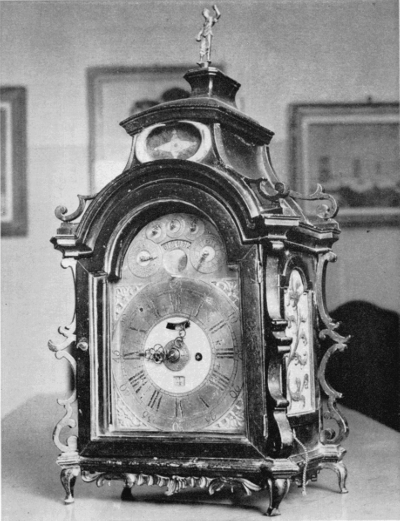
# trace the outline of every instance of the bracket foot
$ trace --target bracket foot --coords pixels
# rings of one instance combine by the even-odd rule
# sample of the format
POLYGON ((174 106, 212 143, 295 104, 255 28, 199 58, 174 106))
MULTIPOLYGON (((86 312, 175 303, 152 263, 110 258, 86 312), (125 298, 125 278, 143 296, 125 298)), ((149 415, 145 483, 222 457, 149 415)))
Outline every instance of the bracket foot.
POLYGON ((320 468, 324 470, 324 468, 332 470, 337 474, 339 488, 341 493, 344 494, 348 493, 346 486, 346 482, 348 473, 346 467, 342 461, 336 462, 325 462, 321 463, 320 468))
POLYGON ((290 479, 275 478, 277 479, 268 479, 269 502, 269 506, 265 514, 267 516, 275 516, 280 515, 279 506, 281 502, 287 494, 289 490, 291 481, 290 479))
POLYGON ((60 479, 66 493, 66 496, 64 500, 65 504, 70 504, 74 502, 74 488, 76 479, 80 472, 80 466, 74 466, 72 467, 63 468, 61 472, 60 479))
POLYGON ((131 487, 129 486, 125 486, 121 494, 121 500, 124 501, 135 501, 131 493, 131 487))

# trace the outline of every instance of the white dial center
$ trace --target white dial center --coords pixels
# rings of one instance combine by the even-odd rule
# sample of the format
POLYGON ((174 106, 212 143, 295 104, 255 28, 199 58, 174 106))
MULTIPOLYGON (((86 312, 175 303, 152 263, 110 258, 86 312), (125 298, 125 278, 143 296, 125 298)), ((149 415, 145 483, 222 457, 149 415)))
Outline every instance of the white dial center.
MULTIPOLYGON (((185 330, 184 342, 188 349, 189 353, 189 359, 185 366, 179 371, 172 371, 163 363, 158 364, 151 360, 144 360, 144 366, 149 376, 158 387, 167 392, 174 394, 186 394, 194 390, 201 385, 206 378, 211 368, 212 356, 212 352, 211 345, 206 334, 199 325, 189 319, 190 325, 185 330)), ((178 324, 188 320, 187 317, 178 316, 174 316, 163 320, 154 326, 151 330, 145 342, 145 350, 152 348, 157 345, 161 345, 164 347, 170 342, 179 337, 179 331, 174 329, 168 329, 167 324, 178 324)))

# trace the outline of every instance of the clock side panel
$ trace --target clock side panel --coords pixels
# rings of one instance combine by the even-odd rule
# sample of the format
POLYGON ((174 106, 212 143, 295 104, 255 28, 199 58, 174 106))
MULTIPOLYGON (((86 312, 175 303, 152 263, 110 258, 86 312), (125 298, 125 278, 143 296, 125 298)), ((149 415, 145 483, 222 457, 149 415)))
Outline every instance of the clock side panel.
POLYGON ((241 293, 243 304, 242 323, 246 384, 245 388, 247 392, 245 397, 248 414, 247 418, 248 438, 261 453, 267 454, 267 444, 268 433, 265 372, 266 368, 266 352, 267 346, 264 340, 264 331, 265 327, 262 309, 262 291, 260 274, 261 270, 259 246, 254 244, 241 262, 241 293))
POLYGON ((287 323, 285 335, 291 339, 290 350, 284 357, 284 380, 285 394, 289 403, 287 413, 290 424, 296 435, 308 449, 316 447, 320 441, 319 436, 322 406, 317 371, 320 353, 316 325, 316 312, 315 293, 316 289, 315 268, 315 259, 311 256, 305 256, 291 255, 287 261, 284 270, 285 283, 283 289, 283 315, 287 323))

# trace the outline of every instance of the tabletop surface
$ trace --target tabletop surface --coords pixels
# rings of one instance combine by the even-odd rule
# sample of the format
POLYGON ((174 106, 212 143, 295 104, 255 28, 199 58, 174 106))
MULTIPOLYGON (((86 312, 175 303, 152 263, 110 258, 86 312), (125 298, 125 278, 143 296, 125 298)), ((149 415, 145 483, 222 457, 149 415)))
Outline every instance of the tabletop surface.
MULTIPOLYGON (((63 415, 63 408, 57 405, 54 395, 41 395, 34 398, 2 419, 2 521, 36 520, 41 521, 159 521, 163 520, 184 521, 260 521, 268 506, 268 494, 265 490, 233 502, 230 492, 221 491, 212 496, 202 489, 187 489, 171 497, 166 497, 164 488, 143 486, 132 488, 133 502, 121 502, 120 497, 123 486, 122 482, 114 481, 99 488, 93 483, 84 483, 79 476, 75 488, 75 504, 63 505, 64 490, 59 480, 60 470, 55 462, 59 451, 53 444, 51 437, 54 426, 63 415)), ((280 507, 280 521, 293 520, 400 520, 400 433, 382 425, 354 411, 342 408, 350 426, 350 435, 343 445, 348 451, 344 459, 349 472, 347 486, 349 494, 339 494, 336 473, 324 469, 319 475, 318 481, 308 484, 307 495, 303 496, 300 489, 294 483, 280 507)))

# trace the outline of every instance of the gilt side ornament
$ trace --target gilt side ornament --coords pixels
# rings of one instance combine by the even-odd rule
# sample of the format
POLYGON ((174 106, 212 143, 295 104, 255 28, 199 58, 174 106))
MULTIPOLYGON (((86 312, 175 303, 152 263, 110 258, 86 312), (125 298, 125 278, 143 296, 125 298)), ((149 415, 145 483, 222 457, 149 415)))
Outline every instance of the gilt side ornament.
POLYGON ((221 15, 221 14, 216 5, 213 5, 213 8, 215 15, 212 15, 209 9, 204 8, 202 12, 204 19, 203 27, 199 32, 196 38, 196 41, 200 42, 200 60, 198 63, 199 66, 203 68, 209 67, 211 63, 211 53, 212 39, 213 35, 212 28, 218 21, 221 15))

